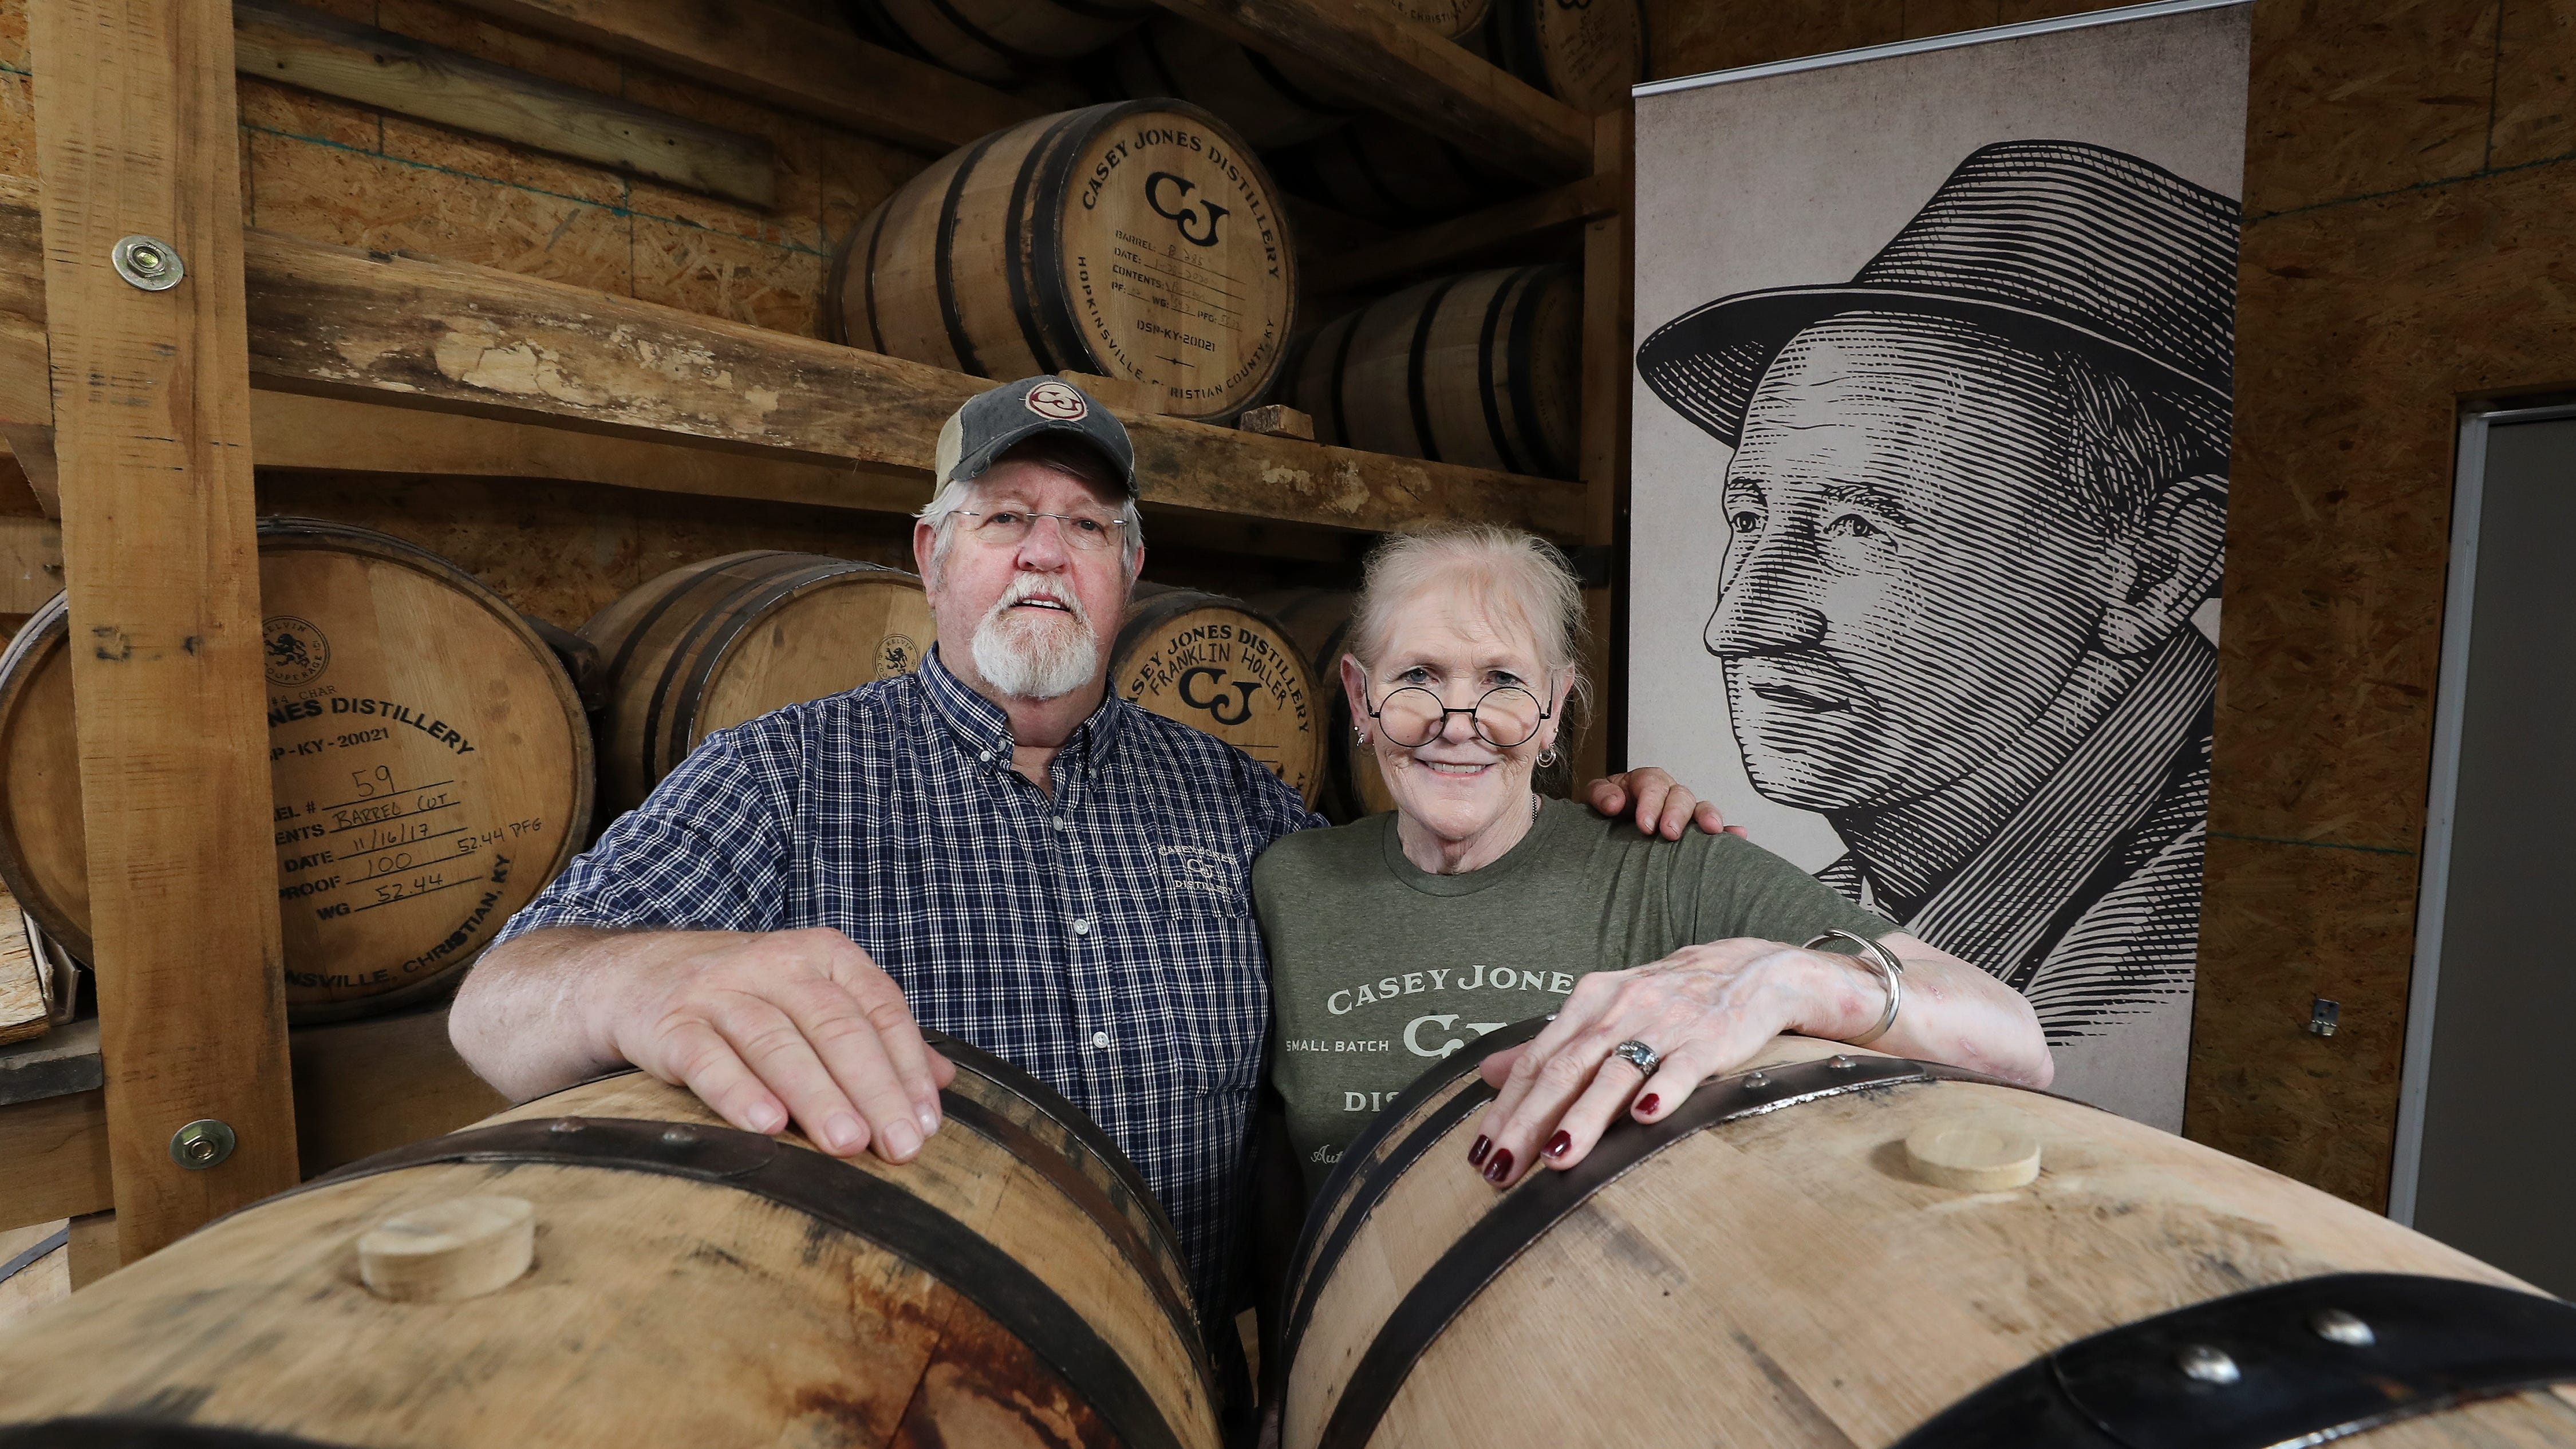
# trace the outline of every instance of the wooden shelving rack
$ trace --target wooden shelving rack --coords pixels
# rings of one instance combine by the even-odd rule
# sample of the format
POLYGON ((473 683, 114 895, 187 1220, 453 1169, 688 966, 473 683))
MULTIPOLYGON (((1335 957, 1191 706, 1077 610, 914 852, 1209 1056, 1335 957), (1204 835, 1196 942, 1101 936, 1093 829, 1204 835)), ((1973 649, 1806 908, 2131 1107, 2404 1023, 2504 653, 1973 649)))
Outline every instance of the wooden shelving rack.
MULTIPOLYGON (((298 1031, 292 1067, 279 978, 252 493, 253 466, 584 481, 702 496, 908 513, 923 501, 939 422, 983 380, 828 343, 474 265, 354 251, 243 226, 230 0, 45 0, 32 9, 41 207, 0 204, 0 430, 58 509, 71 604, 100 1013, 96 1080, 51 1068, 49 1089, 0 1100, 0 1228, 111 1209, 126 1262, 299 1178, 298 1136, 361 1148, 446 1129, 487 1109, 468 1079, 384 1079, 384 1057, 444 1050, 437 1017, 298 1031), (130 286, 110 262, 119 238, 141 234, 170 244, 186 279, 164 292, 130 286), (201 1117, 227 1121, 241 1144, 221 1166, 193 1171, 172 1160, 173 1131, 201 1117)), ((1423 273, 1536 233, 1581 226, 1585 292, 1582 482, 1540 480, 1131 413, 1148 513, 1368 532, 1461 518, 1511 523, 1607 554, 1620 543, 1627 441, 1629 116, 1584 116, 1369 0, 1158 0, 1165 7, 1241 42, 1308 55, 1392 114, 1546 188, 1529 197, 1332 257, 1336 292, 1423 273)), ((694 0, 458 0, 488 16, 920 149, 953 148, 1043 108, 778 10, 727 12, 694 0)), ((1608 589, 1595 593, 1596 629, 1612 624, 1608 589)))

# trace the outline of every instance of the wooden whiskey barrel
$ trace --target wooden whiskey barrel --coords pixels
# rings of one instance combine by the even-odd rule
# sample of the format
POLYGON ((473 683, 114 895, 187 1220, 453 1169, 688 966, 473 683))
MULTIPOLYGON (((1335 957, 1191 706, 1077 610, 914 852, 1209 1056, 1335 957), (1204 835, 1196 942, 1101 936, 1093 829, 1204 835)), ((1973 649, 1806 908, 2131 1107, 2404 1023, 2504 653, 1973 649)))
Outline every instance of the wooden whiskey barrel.
POLYGON ((1207 109, 1251 145, 1264 149, 1312 140, 1333 131, 1365 108, 1311 63, 1285 53, 1274 57, 1255 51, 1167 12, 1125 36, 1112 53, 1113 70, 1124 93, 1135 98, 1176 97, 1207 109))
POLYGON ((1749 1072, 1705 1084, 1663 1123, 1618 1123, 1583 1161, 1495 1192, 1465 1159, 1491 1092, 1474 1071, 1482 1055, 1536 1035, 1536 1021, 1472 1040, 1395 1100, 1351 1146, 1310 1212, 1287 1290, 1284 1444, 1291 1448, 1701 1442, 1721 1423, 1727 1444, 1775 1449, 1984 1449, 1988 1446, 2255 1445, 2320 1442, 2347 1425, 2369 1446, 2576 1444, 2576 1405, 2527 1388, 2576 1377, 2576 1309, 2366 1210, 2193 1143, 2063 1099, 1822 1041, 1780 1037, 1749 1072), (1993 1169, 2038 1153, 2036 1181, 1977 1174, 1964 1144, 1993 1169))
POLYGON ((726 1126, 685 1091, 631 1073, 591 1083, 349 1167, 232 1215, 27 1320, 0 1343, 0 1444, 283 1442, 463 1449, 506 1442, 603 1449, 715 1445, 1117 1445, 1212 1449, 1220 1442, 1205 1354, 1170 1230, 1100 1130, 1038 1083, 968 1047, 941 1042, 961 1068, 941 1126, 912 1165, 832 1160, 793 1134, 776 1140, 726 1126), (501 1261, 483 1294, 427 1303, 383 1296, 360 1280, 361 1241, 386 1220, 493 1194, 533 1208, 534 1262, 501 1261), (105 1421, 151 1418, 156 1438, 113 1438, 105 1421))
POLYGON ((1535 87, 1592 116, 1612 111, 1629 102, 1632 87, 1646 78, 1648 48, 1645 21, 1638 0, 1585 0, 1579 5, 1560 0, 1494 0, 1484 24, 1465 42, 1496 65, 1535 87))
POLYGON ((936 636, 921 582, 911 574, 874 564, 803 553, 751 550, 674 569, 626 593, 588 621, 579 633, 599 651, 604 701, 599 723, 603 804, 611 812, 631 809, 707 735, 795 703, 816 699, 919 668, 936 636))
POLYGON ((1324 747, 1317 686, 1304 654, 1277 623, 1235 598, 1150 584, 1137 585, 1112 649, 1109 690, 1151 711, 1213 735, 1246 752, 1314 804, 1323 785, 1324 747))
MULTIPOLYGON (((327 521, 269 517, 258 524, 276 850, 289 1018, 324 1021, 391 1007, 443 991, 509 918, 562 869, 585 837, 593 801, 592 741, 572 680, 533 629, 501 597, 443 558, 384 534, 327 521)), ((47 935, 84 962, 93 958, 65 599, 57 597, 23 627, 0 658, 0 876, 47 935)))
POLYGON ((1549 477, 1572 478, 1579 439, 1581 297, 1579 283, 1571 267, 1536 266, 1451 276, 1405 289, 1326 324, 1305 340, 1291 371, 1288 401, 1314 417, 1318 439, 1367 450, 1549 477))
POLYGON ((844 0, 846 13, 855 29, 878 42, 965 75, 999 85, 1024 79, 1032 69, 1099 50, 1155 12, 1153 5, 1125 0, 844 0))
POLYGON ((1292 251, 1267 173, 1231 131, 1195 105, 1159 100, 1115 102, 1043 117, 994 134, 941 160, 890 196, 856 231, 838 259, 841 340, 876 351, 1002 381, 1043 373, 1082 372, 1142 383, 1159 390, 1166 413, 1189 418, 1229 417, 1259 400, 1281 364, 1292 319, 1295 276, 1292 251))
POLYGON ((1351 710, 1340 672, 1356 593, 1346 590, 1300 588, 1263 593, 1250 601, 1256 609, 1276 620, 1307 662, 1322 707, 1318 710, 1325 743, 1324 781, 1315 806, 1338 825, 1395 808, 1372 751, 1355 743, 1351 710))
POLYGON ((1349 214, 1392 227, 1409 228, 1491 206, 1529 189, 1525 181, 1488 165, 1468 151, 1411 126, 1382 117, 1365 117, 1312 141, 1273 150, 1264 156, 1281 185, 1291 192, 1349 214))

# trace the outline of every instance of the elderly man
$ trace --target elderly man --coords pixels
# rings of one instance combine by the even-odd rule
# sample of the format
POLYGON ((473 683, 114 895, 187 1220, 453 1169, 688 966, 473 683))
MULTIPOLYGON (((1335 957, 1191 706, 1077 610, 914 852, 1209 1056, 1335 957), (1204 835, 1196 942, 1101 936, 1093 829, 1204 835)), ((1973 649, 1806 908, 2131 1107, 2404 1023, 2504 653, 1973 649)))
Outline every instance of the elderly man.
MULTIPOLYGON (((1225 1260, 1239 1214, 1245 1134, 1268 1021, 1267 972, 1247 886, 1250 861, 1274 838, 1319 822, 1287 787, 1236 748, 1106 694, 1107 653, 1143 555, 1132 452, 1123 426, 1064 380, 1041 376, 979 394, 946 423, 937 448, 938 494, 917 521, 913 543, 941 640, 918 672, 775 713, 711 737, 506 928, 463 986, 450 1019, 455 1046, 489 1082, 523 1099, 628 1062, 693 1090, 734 1125, 774 1133, 793 1121, 828 1152, 909 1161, 941 1123, 938 1093, 954 1072, 921 1037, 919 1021, 1018 1062, 1091 1113, 1136 1163, 1175 1223, 1204 1304, 1222 1305, 1225 1260)), ((1654 770, 1592 785, 1595 806, 1679 836, 1694 802, 1654 770)))
POLYGON ((1977 151, 1851 283, 1733 295, 1674 319, 1640 347, 1640 372, 1664 401, 1733 450, 1722 481, 1729 535, 1723 584, 1704 642, 1723 663, 1734 729, 1752 781, 1768 798, 1823 813, 1850 849, 1822 878, 2027 992, 2059 1052, 2059 1086, 2147 1116, 2177 1116, 2196 934, 2215 652, 2191 621, 2219 581, 2226 499, 2236 212, 2235 202, 2122 153, 2069 142, 2022 142, 1977 151))

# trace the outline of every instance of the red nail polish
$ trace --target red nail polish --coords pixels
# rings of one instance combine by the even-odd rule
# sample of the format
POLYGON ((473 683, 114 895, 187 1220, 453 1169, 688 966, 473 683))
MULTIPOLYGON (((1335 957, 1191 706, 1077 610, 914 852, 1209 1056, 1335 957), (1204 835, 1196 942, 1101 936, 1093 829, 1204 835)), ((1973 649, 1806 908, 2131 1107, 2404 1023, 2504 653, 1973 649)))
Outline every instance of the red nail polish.
POLYGON ((1544 1151, 1550 1157, 1562 1157, 1572 1146, 1569 1130, 1558 1130, 1546 1145, 1544 1151))
POLYGON ((1490 1138, 1480 1134, 1467 1153, 1471 1165, 1478 1165, 1484 1162, 1491 1147, 1490 1138))
POLYGON ((1638 1099, 1634 1107, 1635 1115, 1642 1118, 1653 1113, 1660 1101, 1659 1095, 1650 1093, 1638 1099))
POLYGON ((1484 1176, 1488 1181, 1500 1185, 1509 1176, 1513 1160, 1512 1153, 1507 1149, 1495 1151, 1484 1169, 1484 1176))

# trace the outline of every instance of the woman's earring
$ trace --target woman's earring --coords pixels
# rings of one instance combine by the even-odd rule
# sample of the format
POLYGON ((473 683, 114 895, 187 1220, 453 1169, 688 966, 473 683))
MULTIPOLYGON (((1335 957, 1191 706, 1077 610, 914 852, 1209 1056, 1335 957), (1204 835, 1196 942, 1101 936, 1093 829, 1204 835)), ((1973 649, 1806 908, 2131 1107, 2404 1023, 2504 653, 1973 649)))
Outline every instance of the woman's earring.
POLYGON ((1366 746, 1369 742, 1370 736, 1366 730, 1354 728, 1355 743, 1361 746, 1366 746))
POLYGON ((1536 758, 1536 765, 1541 768, 1552 768, 1559 762, 1559 756, 1552 745, 1543 749, 1536 758))

